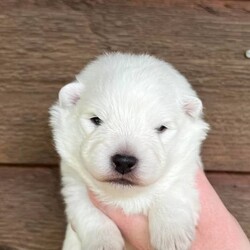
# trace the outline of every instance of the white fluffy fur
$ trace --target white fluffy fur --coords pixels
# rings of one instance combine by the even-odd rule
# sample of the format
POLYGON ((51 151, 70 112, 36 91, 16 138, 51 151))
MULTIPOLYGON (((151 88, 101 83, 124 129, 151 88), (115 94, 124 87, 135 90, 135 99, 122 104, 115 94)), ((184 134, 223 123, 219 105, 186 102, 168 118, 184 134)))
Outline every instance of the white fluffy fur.
POLYGON ((147 215, 149 219, 150 235, 153 248, 159 250, 187 250, 194 235, 195 225, 198 217, 199 205, 197 192, 194 181, 195 172, 200 165, 200 149, 201 143, 206 137, 208 126, 202 119, 202 104, 186 79, 168 63, 148 55, 137 55, 117 53, 112 53, 100 56, 86 67, 80 74, 76 76, 76 81, 63 87, 60 92, 58 101, 51 109, 51 121, 56 147, 61 159, 61 168, 63 189, 62 193, 66 203, 66 212, 69 223, 63 250, 124 250, 124 241, 116 225, 93 205, 89 199, 87 189, 91 189, 101 201, 112 206, 120 207, 128 214, 142 213, 147 215), (116 153, 133 155, 139 160, 130 178, 136 185, 130 186, 116 184, 105 181, 120 176, 113 169, 110 158, 116 153), (104 122, 99 126, 95 126, 89 119, 94 116, 98 117, 104 122), (162 125, 167 126, 167 130, 161 133, 155 130, 162 125), (71 230, 70 225, 74 226, 75 231, 71 230))

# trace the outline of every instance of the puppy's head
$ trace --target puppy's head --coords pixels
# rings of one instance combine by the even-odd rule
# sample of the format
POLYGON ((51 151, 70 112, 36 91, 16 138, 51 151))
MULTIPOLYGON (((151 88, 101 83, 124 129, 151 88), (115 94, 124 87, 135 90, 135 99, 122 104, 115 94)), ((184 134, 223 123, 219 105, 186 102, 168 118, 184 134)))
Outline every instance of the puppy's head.
POLYGON ((205 138, 208 126, 202 119, 202 104, 185 78, 170 65, 151 56, 145 55, 133 55, 116 53, 101 56, 90 64, 77 76, 75 81, 63 87, 59 94, 59 100, 51 109, 51 120, 57 149, 63 161, 73 168, 82 176, 101 186, 122 187, 149 186, 185 162, 198 159, 201 141, 205 138))

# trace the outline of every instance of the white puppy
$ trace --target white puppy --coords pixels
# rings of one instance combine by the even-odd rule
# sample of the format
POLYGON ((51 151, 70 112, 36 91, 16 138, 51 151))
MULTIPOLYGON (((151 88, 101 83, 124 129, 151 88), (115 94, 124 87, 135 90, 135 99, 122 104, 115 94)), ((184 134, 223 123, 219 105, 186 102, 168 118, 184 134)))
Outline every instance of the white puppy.
POLYGON ((161 250, 187 250, 193 238, 199 210, 198 194, 195 185, 195 173, 201 165, 200 156, 200 149, 201 143, 206 137, 208 126, 202 119, 202 104, 186 79, 168 63, 148 55, 137 55, 117 53, 111 53, 99 57, 91 63, 77 76, 75 81, 63 87, 59 94, 59 100, 51 109, 51 119, 56 147, 61 159, 61 168, 63 188, 62 192, 66 203, 66 213, 69 222, 63 249, 68 250, 121 250, 125 248, 124 240, 117 226, 106 216, 92 204, 88 196, 88 189, 92 190, 101 201, 109 205, 122 208, 126 214, 134 214, 141 213, 148 216, 151 242, 154 249, 161 250))

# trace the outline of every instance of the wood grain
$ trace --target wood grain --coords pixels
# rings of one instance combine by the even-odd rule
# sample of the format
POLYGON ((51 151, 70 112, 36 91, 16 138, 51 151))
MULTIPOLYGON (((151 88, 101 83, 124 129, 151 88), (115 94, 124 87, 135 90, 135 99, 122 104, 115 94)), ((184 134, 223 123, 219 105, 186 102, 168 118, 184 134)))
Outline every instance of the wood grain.
POLYGON ((27 0, 21 1, 14 0, 0 2, 0 114, 0 162, 9 163, 22 163, 55 164, 57 160, 50 137, 47 110, 54 101, 61 86, 70 81, 87 62, 105 51, 128 51, 138 53, 145 52, 153 54, 171 62, 189 79, 204 101, 206 118, 211 125, 212 129, 204 148, 204 158, 206 169, 240 171, 250 171, 250 76, 249 72, 250 60, 244 57, 245 50, 249 49, 250 39, 250 1, 244 1, 172 1, 168 0, 146 1, 141 0, 133 1, 75 1, 61 0, 49 1, 45 0, 35 1, 27 0))
POLYGON ((0 195, 1 199, 0 208, 0 250, 18 250, 50 250, 61 249, 61 245, 64 235, 64 230, 65 224, 63 204, 61 200, 59 188, 59 179, 58 168, 32 168, 0 167, 0 195))
MULTIPOLYGON (((64 210, 59 191, 59 177, 58 168, 32 167, 0 167, 0 196, 1 200, 0 207, 0 250, 50 250, 61 249, 62 239, 63 241, 65 227, 64 210)), ((250 195, 249 191, 250 187, 250 175, 229 174, 219 173, 208 174, 209 179, 230 211, 239 221, 249 238, 250 238, 250 195)))
POLYGON ((250 174, 243 174, 221 173, 217 173, 207 173, 208 178, 211 183, 228 209, 235 217, 239 221, 241 225, 250 240, 250 191, 249 193, 250 187, 250 174))

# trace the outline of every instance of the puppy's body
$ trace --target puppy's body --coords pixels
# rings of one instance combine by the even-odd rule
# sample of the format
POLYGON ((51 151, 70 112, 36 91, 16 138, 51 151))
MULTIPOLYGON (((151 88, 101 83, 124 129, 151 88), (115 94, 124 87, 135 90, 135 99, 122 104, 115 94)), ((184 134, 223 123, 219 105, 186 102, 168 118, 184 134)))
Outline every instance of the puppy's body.
POLYGON ((63 188, 62 192, 66 203, 66 211, 69 223, 63 250, 95 250, 99 249, 112 250, 119 250, 124 248, 124 241, 116 225, 92 204, 88 196, 88 189, 92 190, 101 201, 111 206, 116 206, 122 208, 126 214, 142 213, 148 216, 149 220, 151 243, 155 250, 183 250, 188 249, 193 238, 195 226, 198 216, 199 204, 194 182, 195 173, 200 164, 200 146, 205 137, 208 126, 202 119, 202 104, 185 78, 168 64, 151 56, 115 53, 102 56, 90 64, 76 77, 76 81, 63 87, 59 95, 59 101, 51 109, 52 123, 57 150, 61 157, 61 168, 63 188), (75 231, 71 230, 70 225, 74 226, 75 231))

